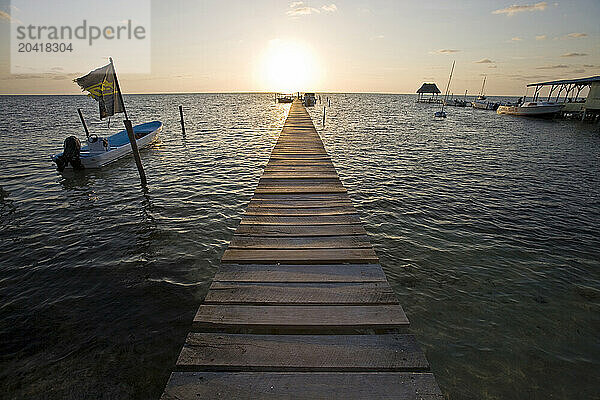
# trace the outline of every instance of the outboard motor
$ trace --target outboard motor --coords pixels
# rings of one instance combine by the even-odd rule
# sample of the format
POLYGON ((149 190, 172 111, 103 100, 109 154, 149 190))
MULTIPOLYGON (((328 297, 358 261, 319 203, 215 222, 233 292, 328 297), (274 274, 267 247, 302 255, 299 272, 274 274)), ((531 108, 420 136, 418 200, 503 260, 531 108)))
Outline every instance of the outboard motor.
POLYGON ((56 158, 56 162, 58 171, 62 172, 70 162, 74 170, 83 170, 84 168, 80 158, 80 154, 81 146, 80 142, 78 138, 74 136, 70 136, 65 139, 64 144, 64 149, 63 154, 56 158))

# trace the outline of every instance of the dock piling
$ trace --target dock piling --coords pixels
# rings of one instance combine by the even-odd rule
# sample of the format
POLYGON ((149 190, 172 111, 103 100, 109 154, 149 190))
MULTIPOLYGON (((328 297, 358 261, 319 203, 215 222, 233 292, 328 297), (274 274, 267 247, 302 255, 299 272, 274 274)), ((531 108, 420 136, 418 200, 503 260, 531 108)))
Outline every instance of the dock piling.
POLYGON ((123 121, 127 131, 128 136, 131 146, 137 168, 140 176, 141 184, 143 187, 147 187, 147 181, 144 169, 141 160, 137 143, 132 124, 130 120, 127 119, 123 121))
POLYGON ((184 117, 183 112, 182 105, 179 105, 180 120, 182 132, 183 136, 185 136, 186 132, 185 133, 184 117))

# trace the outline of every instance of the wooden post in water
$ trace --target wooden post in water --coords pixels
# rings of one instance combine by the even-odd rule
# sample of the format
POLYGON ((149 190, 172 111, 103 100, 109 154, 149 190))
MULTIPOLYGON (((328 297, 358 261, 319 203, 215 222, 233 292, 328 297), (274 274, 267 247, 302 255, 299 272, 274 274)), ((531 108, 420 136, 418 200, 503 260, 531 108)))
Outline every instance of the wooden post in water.
POLYGON ((324 105, 323 110, 323 116, 322 125, 324 129, 325 126, 326 110, 325 106, 324 105))
POLYGON ((330 107, 331 106, 331 102, 329 98, 328 99, 328 106, 330 107))
POLYGON ((131 121, 127 119, 124 122, 127 132, 129 140, 131 144, 132 150, 134 157, 140 176, 142 186, 145 187, 147 186, 147 181, 146 177, 141 160, 136 140, 131 121))
POLYGON ((90 136, 89 131, 83 116, 82 112, 80 108, 77 109, 81 121, 85 131, 87 139, 90 136))
MULTIPOLYGON (((123 107, 123 111, 125 116, 124 124, 127 131, 128 136, 136 164, 140 177, 142 186, 145 187, 147 186, 147 181, 146 177, 141 160, 134 132, 131 121, 128 118, 122 95, 117 77, 116 71, 113 65, 114 77, 116 89, 118 93, 119 99, 123 107)), ((114 64, 112 58, 113 57, 109 58, 111 64, 114 64)))
POLYGON ((186 131, 185 133, 184 119, 182 105, 179 105, 180 121, 181 125, 182 133, 185 137, 186 131))

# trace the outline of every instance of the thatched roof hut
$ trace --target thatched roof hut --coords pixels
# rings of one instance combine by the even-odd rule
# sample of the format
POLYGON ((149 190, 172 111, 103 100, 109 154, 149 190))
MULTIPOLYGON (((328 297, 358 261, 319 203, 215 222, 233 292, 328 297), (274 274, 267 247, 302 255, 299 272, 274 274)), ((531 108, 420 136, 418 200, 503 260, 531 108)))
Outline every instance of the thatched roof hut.
POLYGON ((417 102, 436 103, 440 102, 438 96, 441 92, 435 83, 423 83, 421 87, 417 90, 418 98, 417 102))
POLYGON ((440 91, 435 83, 423 83, 421 87, 418 89, 416 93, 423 94, 423 93, 438 94, 442 92, 440 91))

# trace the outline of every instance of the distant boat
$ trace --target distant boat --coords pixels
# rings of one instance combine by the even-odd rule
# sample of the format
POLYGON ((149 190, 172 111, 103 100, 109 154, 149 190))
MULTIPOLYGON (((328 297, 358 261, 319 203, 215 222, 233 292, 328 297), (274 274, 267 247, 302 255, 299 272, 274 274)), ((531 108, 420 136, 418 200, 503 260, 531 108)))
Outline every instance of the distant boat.
POLYGON ((522 116, 526 116, 543 117, 552 116, 558 113, 564 105, 551 102, 526 102, 520 105, 509 105, 499 106, 497 110, 497 114, 504 114, 522 116))
POLYGON ((292 103, 294 98, 295 97, 291 94, 277 94, 276 98, 278 103, 292 103))
POLYGON ((315 106, 316 102, 316 100, 315 93, 305 93, 304 96, 304 104, 306 107, 310 107, 315 106))
MULTIPOLYGON (((96 135, 92 135, 87 139, 88 144, 80 148, 79 157, 81 163, 85 169, 92 168, 100 168, 131 153, 132 151, 127 132, 125 129, 115 134, 105 138, 101 138, 96 135)), ((153 121, 134 126, 133 129, 138 147, 139 148, 147 147, 155 141, 163 126, 162 122, 158 121, 153 121)), ((63 154, 73 150, 69 147, 78 145, 69 141, 71 137, 65 140, 65 152, 58 153, 51 156, 51 158, 59 167, 63 162, 63 154)), ((64 165, 65 168, 74 168, 70 162, 69 165, 64 165)))
POLYGON ((452 66, 447 86, 446 91, 444 98, 444 100, 442 103, 441 110, 435 113, 433 117, 440 118, 445 118, 448 116, 447 115, 444 111, 445 104, 447 100, 450 85, 452 77, 455 64, 454 60, 452 66))
POLYGON ((486 81, 486 76, 484 78, 481 90, 476 100, 471 103, 473 108, 477 109, 490 110, 497 110, 500 104, 501 103, 495 102, 489 102, 484 94, 484 89, 486 81))

